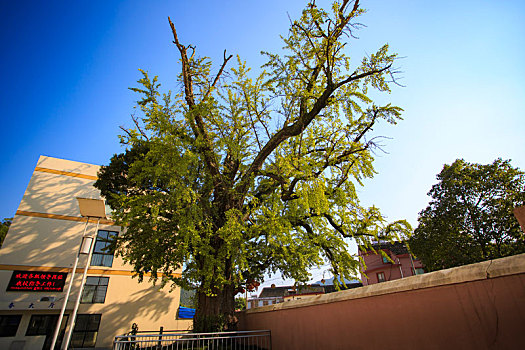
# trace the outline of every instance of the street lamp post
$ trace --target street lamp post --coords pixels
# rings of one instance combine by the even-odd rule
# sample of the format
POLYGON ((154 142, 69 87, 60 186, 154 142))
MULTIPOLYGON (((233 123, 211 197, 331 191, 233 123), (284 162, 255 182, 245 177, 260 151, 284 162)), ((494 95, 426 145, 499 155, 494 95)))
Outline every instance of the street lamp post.
POLYGON ((61 349, 67 349, 75 323, 75 319, 83 289, 94 246, 94 242, 98 231, 99 224, 101 219, 106 218, 105 209, 105 204, 103 200, 82 198, 77 198, 81 216, 86 217, 86 222, 79 250, 76 256, 71 273, 71 277, 58 320, 53 337, 50 349, 53 350, 56 344, 60 330, 61 325, 74 280, 74 277, 81 254, 88 255, 85 267, 73 313, 71 319, 71 323, 64 343, 61 349), (97 226, 94 234, 86 234, 87 228, 90 218, 97 219, 97 226))

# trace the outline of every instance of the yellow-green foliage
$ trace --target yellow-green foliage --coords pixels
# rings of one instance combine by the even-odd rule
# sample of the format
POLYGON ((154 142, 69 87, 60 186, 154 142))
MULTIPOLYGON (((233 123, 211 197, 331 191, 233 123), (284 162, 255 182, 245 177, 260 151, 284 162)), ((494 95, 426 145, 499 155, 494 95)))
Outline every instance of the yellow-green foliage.
POLYGON ((308 270, 329 261, 332 274, 351 279, 358 272, 359 262, 348 253, 348 244, 352 239, 362 246, 368 246, 376 238, 394 239, 410 231, 409 224, 403 221, 388 225, 376 207, 367 208, 360 205, 357 189, 375 173, 373 166, 374 152, 378 149, 373 132, 376 125, 384 122, 394 124, 400 119, 401 108, 390 105, 376 105, 367 94, 369 88, 388 93, 396 55, 388 52, 388 44, 361 60, 350 59, 346 42, 356 28, 356 19, 363 11, 353 3, 343 2, 326 11, 311 3, 307 5, 300 18, 292 22, 289 33, 284 39, 283 54, 264 53, 268 60, 259 71, 253 71, 238 57, 234 65, 225 54, 224 65, 213 66, 209 58, 199 56, 188 46, 175 42, 181 54, 183 68, 174 92, 162 92, 157 77, 152 78, 144 70, 138 87, 131 89, 140 94, 134 126, 120 136, 128 151, 112 158, 110 165, 102 168, 97 184, 112 206, 114 218, 127 228, 115 246, 142 279, 146 272, 163 283, 172 281, 187 288, 195 287, 208 295, 217 295, 226 286, 243 287, 251 280, 261 280, 264 274, 278 271, 300 283, 310 280, 308 270), (172 275, 178 269, 182 269, 182 278, 172 275), (218 77, 217 72, 229 72, 218 77))

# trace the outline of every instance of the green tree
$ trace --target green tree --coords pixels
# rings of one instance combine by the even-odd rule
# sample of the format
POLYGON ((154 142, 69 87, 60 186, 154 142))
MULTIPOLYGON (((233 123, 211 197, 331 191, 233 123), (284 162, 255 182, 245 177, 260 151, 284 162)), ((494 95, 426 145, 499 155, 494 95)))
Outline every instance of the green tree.
POLYGON ((451 165, 445 165, 443 169, 437 176, 438 182, 428 194, 432 199, 428 207, 419 214, 419 224, 410 240, 410 248, 423 262, 427 270, 432 271, 516 254, 525 252, 525 237, 513 213, 513 208, 525 204, 525 174, 517 168, 513 168, 508 160, 497 159, 492 164, 484 165, 457 160, 451 165))
POLYGON ((357 3, 346 0, 326 11, 309 2, 299 19, 292 22, 288 36, 283 38, 285 54, 264 53, 268 60, 259 73, 254 75, 239 57, 231 69, 226 69, 232 56, 226 56, 214 74, 210 58, 196 56, 195 46, 181 44, 173 23, 169 20, 182 68, 179 78, 181 91, 161 93, 157 77, 151 78, 143 70, 139 88, 131 88, 142 96, 138 103, 138 114, 133 116, 135 127, 125 128, 121 140, 127 147, 125 152, 114 156, 108 166, 102 167, 96 184, 113 209, 113 218, 126 228, 116 243, 116 252, 133 265, 140 280, 149 272, 153 280, 196 289, 197 310, 194 320, 194 331, 209 331, 235 327, 234 298, 236 293, 262 280, 264 273, 280 273, 302 284, 309 280, 309 269, 330 261, 332 274, 351 279, 360 267, 347 250, 349 240, 354 239, 359 245, 368 246, 379 236, 396 239, 410 230, 408 223, 401 221, 387 224, 376 207, 364 208, 359 201, 356 187, 375 173, 372 163, 377 144, 371 132, 380 121, 395 124, 400 118, 401 108, 390 105, 376 105, 367 94, 369 89, 387 93, 394 76, 392 65, 397 55, 388 52, 388 44, 357 63, 349 58, 344 40, 352 37, 358 26, 355 19, 364 12, 357 3), (182 269, 182 276, 175 275, 176 269, 182 269))
POLYGON ((245 310, 246 308, 246 298, 244 297, 236 297, 235 300, 235 309, 238 310, 245 310))
POLYGON ((10 226, 12 222, 12 218, 4 218, 2 222, 0 224, 0 247, 1 247, 6 236, 10 226))

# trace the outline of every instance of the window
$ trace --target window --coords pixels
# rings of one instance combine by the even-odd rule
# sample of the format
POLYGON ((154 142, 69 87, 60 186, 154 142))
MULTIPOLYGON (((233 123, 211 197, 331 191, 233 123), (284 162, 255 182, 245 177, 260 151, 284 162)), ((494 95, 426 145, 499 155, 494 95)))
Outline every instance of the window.
POLYGON ((192 290, 181 288, 180 289, 180 299, 179 305, 182 306, 189 308, 196 308, 196 293, 195 289, 190 289, 192 290))
POLYGON ((102 266, 111 267, 113 260, 113 253, 109 249, 110 244, 113 242, 118 234, 118 232, 102 230, 99 230, 95 243, 94 249, 91 262, 91 265, 96 266, 102 266))
POLYGON ((389 261, 388 258, 384 256, 382 256, 382 260, 384 264, 388 264, 390 263, 390 259, 389 261))
POLYGON ((75 348, 80 347, 95 347, 96 340, 100 324, 101 316, 100 314, 79 314, 77 317, 71 340, 71 347, 75 348))
POLYGON ((109 277, 93 277, 88 277, 84 286, 83 293, 81 299, 81 303, 104 303, 108 286, 109 281, 109 277))
POLYGON ((379 272, 378 274, 377 272, 377 277, 378 283, 387 281, 385 279, 385 277, 384 272, 379 272))
MULTIPOLYGON (((32 315, 28 326, 26 332, 26 336, 46 336, 44 344, 42 349, 50 349, 51 344, 53 335, 58 321, 59 315, 57 314, 47 315, 32 315)), ((68 320, 68 316, 67 313, 62 321, 61 328, 55 349, 60 349, 65 330, 65 326, 68 320)))
POLYGON ((32 315, 26 332, 26 336, 35 336, 53 334, 59 316, 57 315, 32 315))
POLYGON ((22 315, 0 315, 0 337, 11 337, 15 336, 21 319, 22 315))
POLYGON ((425 274, 424 273, 424 269, 422 268, 415 268, 415 275, 425 274))

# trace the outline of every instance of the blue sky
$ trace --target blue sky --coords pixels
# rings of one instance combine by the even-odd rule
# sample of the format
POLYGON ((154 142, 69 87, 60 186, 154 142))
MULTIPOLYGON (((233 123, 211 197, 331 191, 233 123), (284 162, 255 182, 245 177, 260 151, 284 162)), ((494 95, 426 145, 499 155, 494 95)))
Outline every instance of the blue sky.
MULTIPOLYGON (((0 219, 14 215, 40 154, 96 164, 107 164, 111 155, 122 150, 118 142, 119 125, 130 125, 130 114, 136 97, 128 88, 140 78, 139 67, 159 76, 164 86, 175 90, 174 82, 179 67, 167 20, 170 15, 183 43, 194 43, 200 55, 221 58, 223 50, 239 55, 255 68, 263 62, 259 54, 260 50, 277 51, 281 47, 278 34, 285 34, 288 27, 288 16, 297 17, 304 1, 106 1, 2 1, 0 7, 2 87, 0 98, 0 112, 2 124, 0 176, 0 219)), ((360 40, 350 42, 350 53, 358 62, 364 54, 374 53, 385 41, 404 58, 398 61, 404 87, 394 87, 392 94, 378 97, 378 101, 391 102, 404 108, 403 120, 396 127, 377 128, 376 133, 390 137, 383 142, 387 154, 379 154, 375 164, 379 174, 360 190, 363 203, 377 205, 391 220, 407 218, 415 227, 418 213, 428 204, 427 194, 444 164, 459 158, 472 162, 488 163, 499 157, 512 160, 513 165, 525 170, 525 4, 521 1, 443 1, 437 2, 400 0, 396 1, 363 1, 361 5, 369 10, 361 21, 368 26, 359 32, 360 40)))

